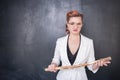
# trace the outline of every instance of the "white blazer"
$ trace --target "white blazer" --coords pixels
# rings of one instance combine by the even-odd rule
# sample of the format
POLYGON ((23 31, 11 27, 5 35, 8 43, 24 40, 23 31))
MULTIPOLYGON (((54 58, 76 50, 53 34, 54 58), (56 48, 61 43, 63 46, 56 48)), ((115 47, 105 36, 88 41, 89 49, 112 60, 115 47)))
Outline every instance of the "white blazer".
MULTIPOLYGON (((90 62, 95 61, 94 52, 93 40, 86 37, 81 34, 81 41, 79 50, 75 60, 73 64, 73 65, 82 64, 88 62, 90 62)), ((67 66, 71 65, 68 58, 67 53, 67 43, 68 35, 65 36, 57 39, 56 44, 54 55, 53 60, 52 58, 52 63, 57 63, 55 64, 59 65, 61 60, 62 63, 62 66, 67 66)), ((87 77, 85 70, 85 67, 79 67, 81 68, 70 69, 60 70, 57 75, 57 80, 88 80, 87 77)), ((89 70, 93 72, 93 73, 97 72, 97 70, 93 71, 92 68, 91 64, 90 66, 87 66, 89 70)))

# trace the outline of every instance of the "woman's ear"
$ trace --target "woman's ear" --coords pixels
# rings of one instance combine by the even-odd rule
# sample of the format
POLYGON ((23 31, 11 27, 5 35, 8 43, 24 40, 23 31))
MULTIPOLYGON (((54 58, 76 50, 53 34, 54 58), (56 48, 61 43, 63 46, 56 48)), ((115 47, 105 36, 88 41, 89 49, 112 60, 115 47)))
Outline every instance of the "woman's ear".
POLYGON ((66 22, 66 33, 69 34, 70 33, 68 28, 68 24, 66 22))
POLYGON ((68 26, 69 25, 67 21, 66 22, 66 26, 68 26))

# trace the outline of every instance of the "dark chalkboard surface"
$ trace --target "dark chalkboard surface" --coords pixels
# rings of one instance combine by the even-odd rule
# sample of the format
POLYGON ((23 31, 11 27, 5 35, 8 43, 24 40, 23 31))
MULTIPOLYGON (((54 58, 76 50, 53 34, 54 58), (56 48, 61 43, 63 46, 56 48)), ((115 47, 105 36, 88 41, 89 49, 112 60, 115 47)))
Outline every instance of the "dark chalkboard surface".
POLYGON ((119 35, 120 33, 120 14, 120 8, 119 3, 120 1, 114 0, 60 0, 1 0, 0 3, 0 80, 55 80, 56 74, 56 73, 45 72, 44 69, 45 68, 49 65, 52 59, 54 52, 55 45, 57 38, 66 35, 65 32, 65 28, 66 12, 75 9, 83 13, 84 15, 84 25, 82 30, 82 34, 94 40, 95 53, 96 59, 98 59, 104 57, 111 56, 113 60, 112 59, 112 63, 110 66, 101 68, 95 75, 89 71, 87 69, 89 80, 114 80, 119 77, 120 69, 119 70, 120 64, 117 63, 119 63, 120 49, 119 51, 120 43, 119 45, 120 39, 119 35))

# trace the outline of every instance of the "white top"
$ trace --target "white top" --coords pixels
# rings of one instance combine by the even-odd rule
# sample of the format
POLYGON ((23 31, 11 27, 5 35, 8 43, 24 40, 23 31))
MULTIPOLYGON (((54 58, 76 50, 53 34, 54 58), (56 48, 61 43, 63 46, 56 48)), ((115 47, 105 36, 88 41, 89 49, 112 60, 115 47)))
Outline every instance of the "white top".
MULTIPOLYGON (((81 36, 81 41, 78 53, 75 60, 73 65, 83 64, 83 63, 95 61, 94 52, 93 40, 86 37, 82 35, 81 36)), ((56 44, 56 46, 53 59, 52 62, 57 64, 58 65, 60 64, 60 60, 62 62, 62 66, 67 66, 71 65, 68 58, 67 53, 67 43, 68 35, 57 39, 56 44)), ((85 70, 85 67, 82 67, 78 68, 70 69, 60 70, 57 75, 57 80, 88 80, 87 77, 85 70)), ((89 70, 93 72, 93 73, 97 72, 97 70, 93 71, 92 69, 92 65, 88 65, 90 66, 87 66, 89 70)))

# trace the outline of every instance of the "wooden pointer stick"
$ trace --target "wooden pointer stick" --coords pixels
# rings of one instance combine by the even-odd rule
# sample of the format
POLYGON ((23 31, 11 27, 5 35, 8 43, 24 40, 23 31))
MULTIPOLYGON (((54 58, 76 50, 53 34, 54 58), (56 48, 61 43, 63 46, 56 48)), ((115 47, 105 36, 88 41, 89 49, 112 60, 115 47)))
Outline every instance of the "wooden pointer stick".
MULTIPOLYGON (((109 57, 105 57, 107 58, 102 58, 95 61, 89 63, 79 64, 80 65, 67 66, 56 67, 55 69, 58 70, 67 69, 71 69, 75 68, 82 67, 94 64, 95 63, 100 60, 103 60, 105 63, 105 61, 109 61, 113 58, 109 57)), ((45 68, 45 71, 49 71, 49 69, 47 68, 45 68)))

